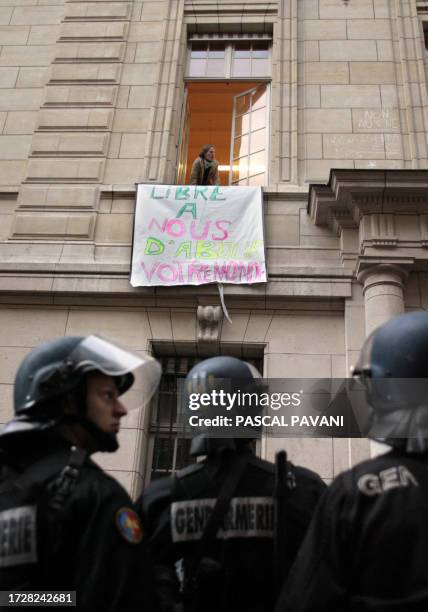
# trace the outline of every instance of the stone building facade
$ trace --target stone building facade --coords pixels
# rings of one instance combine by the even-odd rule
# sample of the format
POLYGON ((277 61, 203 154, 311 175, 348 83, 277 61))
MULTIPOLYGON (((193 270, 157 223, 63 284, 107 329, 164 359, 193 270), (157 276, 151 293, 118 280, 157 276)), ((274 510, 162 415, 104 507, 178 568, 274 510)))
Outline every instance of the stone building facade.
MULTIPOLYGON (((424 24, 428 17, 428 3, 417 0, 186 0, 0 0, 0 422, 11 415, 13 375, 27 350, 50 337, 96 332, 139 351, 155 353, 173 374, 198 356, 230 354, 258 360, 268 377, 345 377, 367 333, 396 313, 428 307, 428 103, 424 24), (226 285, 225 296, 232 324, 219 316, 217 287, 131 288, 129 278, 136 182, 172 184, 185 179, 186 151, 198 122, 186 123, 186 101, 200 99, 210 121, 203 133, 215 140, 220 115, 215 96, 229 88, 237 95, 246 84, 266 90, 263 172, 264 212, 269 283, 251 286, 226 285), (191 68, 192 59, 207 61, 204 68, 191 68), (228 68, 213 61, 217 59, 231 62, 228 68), (268 60, 256 70, 257 59, 268 60)), ((150 477, 156 443, 150 409, 127 416, 119 453, 99 459, 134 495, 150 477)), ((371 452, 367 440, 321 439, 287 441, 291 458, 317 470, 327 480, 371 452)), ((261 454, 271 458, 280 441, 262 439, 261 454)), ((232 138, 237 139, 236 109, 225 120, 235 122, 232 138)), ((171 442, 174 432, 166 427, 163 439, 171 442)), ((155 452, 178 453, 167 444, 155 452)), ((222 161, 226 169, 235 163, 231 157, 222 161)))

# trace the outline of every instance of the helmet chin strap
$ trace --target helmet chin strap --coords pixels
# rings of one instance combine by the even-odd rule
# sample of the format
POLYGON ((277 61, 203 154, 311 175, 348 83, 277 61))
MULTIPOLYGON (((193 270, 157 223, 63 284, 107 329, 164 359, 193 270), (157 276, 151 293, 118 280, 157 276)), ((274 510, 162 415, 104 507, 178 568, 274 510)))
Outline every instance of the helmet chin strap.
POLYGON ((99 452, 115 452, 119 447, 116 434, 102 431, 95 423, 83 416, 77 415, 67 415, 61 419, 60 428, 63 436, 72 441, 75 445, 80 446, 90 453, 99 452))
POLYGON ((97 425, 90 420, 85 417, 79 419, 80 423, 96 442, 97 450, 101 452, 115 452, 119 447, 116 434, 102 431, 97 425))
POLYGON ((65 404, 66 405, 62 422, 65 424, 79 424, 89 435, 93 441, 94 452, 115 452, 119 447, 116 434, 112 432, 105 432, 98 427, 94 422, 87 418, 86 413, 86 385, 84 380, 81 385, 66 397, 65 404))

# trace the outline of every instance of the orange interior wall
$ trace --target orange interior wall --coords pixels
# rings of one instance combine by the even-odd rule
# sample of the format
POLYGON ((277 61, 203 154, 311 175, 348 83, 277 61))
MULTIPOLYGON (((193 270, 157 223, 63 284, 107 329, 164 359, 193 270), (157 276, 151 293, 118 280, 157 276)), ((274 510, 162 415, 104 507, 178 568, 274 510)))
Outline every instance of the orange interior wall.
MULTIPOLYGON (((257 86, 258 82, 246 81, 230 81, 214 82, 206 81, 204 82, 192 82, 187 84, 190 119, 190 125, 189 144, 187 157, 186 178, 185 182, 188 183, 192 164, 204 144, 210 144, 214 146, 216 151, 216 158, 221 165, 229 165, 232 123, 233 103, 233 97, 240 93, 257 86)), ((220 184, 229 185, 229 171, 222 171, 220 175, 220 184)))

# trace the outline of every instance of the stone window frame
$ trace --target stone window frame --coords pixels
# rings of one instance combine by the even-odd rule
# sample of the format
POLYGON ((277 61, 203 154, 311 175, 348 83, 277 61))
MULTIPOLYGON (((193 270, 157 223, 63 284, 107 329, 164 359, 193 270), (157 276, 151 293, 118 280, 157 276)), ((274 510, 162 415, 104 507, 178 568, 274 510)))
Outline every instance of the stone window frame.
POLYGON ((185 71, 185 81, 194 79, 201 80, 253 80, 262 79, 267 81, 272 78, 272 37, 268 35, 244 35, 219 35, 201 36, 195 37, 190 35, 187 42, 186 66, 185 71), (238 45, 249 45, 249 57, 244 59, 250 59, 250 69, 248 74, 234 75, 235 50, 238 45), (204 74, 191 74, 190 69, 192 59, 192 47, 197 45, 206 46, 207 50, 206 58, 193 58, 195 60, 201 59, 206 59, 206 62, 204 74), (218 47, 224 48, 223 74, 209 74, 210 59, 222 59, 215 57, 210 57, 211 52, 218 53, 220 49, 212 49, 218 47), (260 74, 253 74, 253 65, 258 59, 267 61, 268 70, 264 73, 260 74), (267 56, 263 58, 258 58, 254 55, 257 53, 257 46, 267 47, 262 51, 267 51, 267 56))

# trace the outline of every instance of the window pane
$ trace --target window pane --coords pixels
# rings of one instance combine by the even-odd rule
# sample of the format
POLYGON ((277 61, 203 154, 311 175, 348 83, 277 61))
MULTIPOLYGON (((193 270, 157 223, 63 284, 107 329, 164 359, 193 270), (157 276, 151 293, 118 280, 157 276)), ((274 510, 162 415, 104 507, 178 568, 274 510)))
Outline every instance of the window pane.
POLYGON ((170 394, 162 393, 159 398, 158 419, 159 423, 170 423, 174 424, 176 420, 177 398, 176 394, 170 394))
POLYGON ((250 42, 241 42, 243 43, 238 43, 235 45, 234 52, 234 57, 237 58, 250 58, 251 56, 250 42))
POLYGON ((261 186, 266 185, 266 177, 265 173, 263 173, 249 178, 248 183, 249 186, 261 186))
POLYGON ((209 57, 212 58, 224 58, 225 54, 225 47, 224 43, 210 43, 209 50, 209 57))
POLYGON ((165 361, 162 361, 162 367, 165 374, 161 379, 159 387, 159 391, 174 391, 176 387, 175 386, 175 382, 174 377, 170 375, 166 372, 166 368, 165 361))
POLYGON ((177 447, 176 462, 175 469, 178 470, 190 464, 195 462, 194 458, 190 457, 189 453, 190 451, 191 439, 181 438, 177 438, 177 447))
POLYGON ((265 172, 266 168, 266 151, 262 151, 257 153, 250 156, 250 161, 249 176, 254 175, 265 172))
POLYGON ((204 59, 192 59, 190 60, 189 71, 189 76, 194 77, 203 76, 205 75, 206 65, 206 60, 204 59))
POLYGON ((240 115, 241 114, 246 113, 250 110, 251 98, 249 94, 244 96, 240 96, 236 101, 236 113, 240 115))
POLYGON ((233 165, 236 166, 237 172, 239 167, 240 174, 244 173, 246 177, 248 174, 248 154, 247 156, 243 156, 239 158, 235 158, 233 161, 233 165))
POLYGON ((224 77, 225 73, 225 68, 224 59, 213 59, 209 58, 207 65, 207 76, 214 77, 224 77))
POLYGON ((266 88, 264 87, 260 87, 253 93, 252 98, 252 110, 255 110, 262 107, 266 106, 267 97, 266 88))
POLYGON ((153 457, 153 470, 170 470, 172 465, 173 458, 174 442, 174 438, 164 438, 156 437, 155 439, 153 457))
POLYGON ((266 109, 262 108, 251 113, 251 131, 254 131, 258 129, 262 128, 266 126, 266 109))
POLYGON ((241 157, 248 154, 249 137, 248 136, 244 136, 236 138, 235 137, 233 152, 233 157, 236 158, 241 157))
POLYGON ((233 165, 232 178, 233 182, 240 180, 248 176, 248 157, 243 157, 238 161, 234 161, 233 165))
POLYGON ((269 58, 269 42, 267 41, 257 41, 253 42, 253 48, 252 57, 262 59, 269 58))
POLYGON ((191 57, 194 58, 204 58, 207 56, 208 46, 206 43, 194 43, 192 44, 191 53, 191 57))
POLYGON ((234 59, 233 65, 232 76, 237 77, 246 77, 251 75, 250 59, 234 59))
POLYGON ((245 114, 245 115, 238 116, 235 121, 235 132, 237 136, 243 134, 248 133, 249 129, 249 114, 245 114))
POLYGON ((251 76, 257 77, 268 76, 270 75, 270 69, 269 60, 265 59, 253 59, 252 62, 251 76))
POLYGON ((251 133, 250 138, 250 153, 254 153, 261 150, 266 148, 266 129, 262 129, 251 133))

